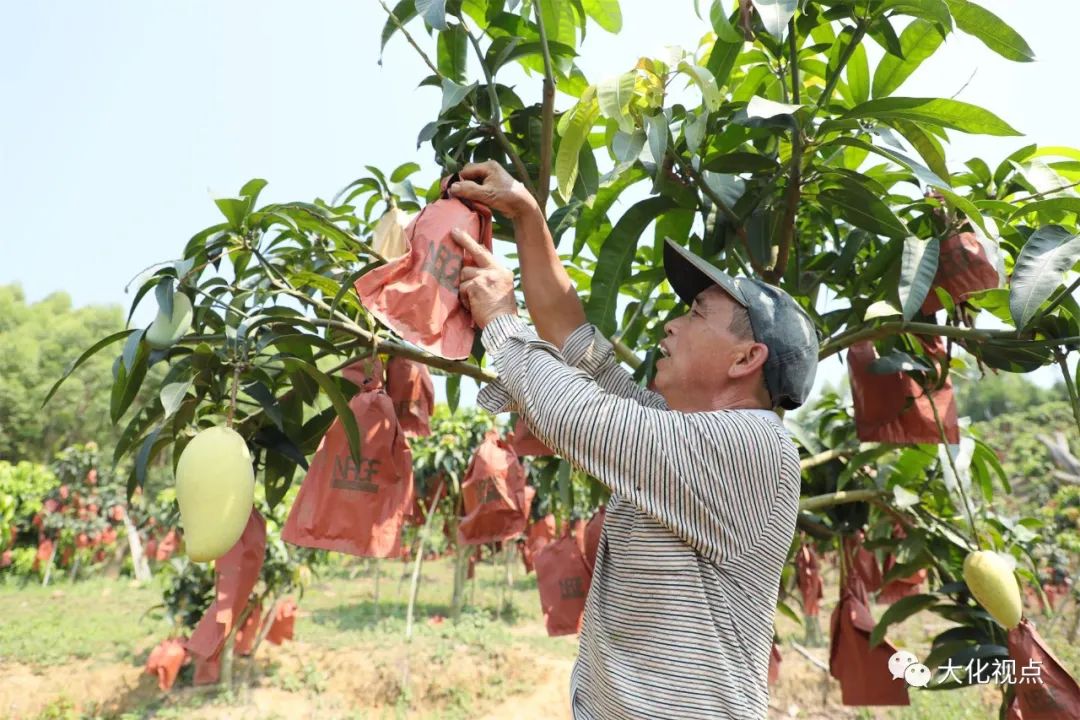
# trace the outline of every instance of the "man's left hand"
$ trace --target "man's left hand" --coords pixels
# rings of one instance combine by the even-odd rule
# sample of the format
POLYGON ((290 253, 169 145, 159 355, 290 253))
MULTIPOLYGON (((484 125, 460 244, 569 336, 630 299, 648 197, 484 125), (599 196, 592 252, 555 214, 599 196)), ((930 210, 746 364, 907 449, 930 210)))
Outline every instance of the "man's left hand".
POLYGON ((451 234, 454 240, 464 249, 466 256, 471 258, 474 265, 466 265, 461 269, 459 293, 465 305, 469 310, 478 327, 483 328, 494 318, 506 314, 516 315, 518 310, 514 292, 514 280, 512 272, 501 265, 490 252, 462 230, 455 228, 451 234))

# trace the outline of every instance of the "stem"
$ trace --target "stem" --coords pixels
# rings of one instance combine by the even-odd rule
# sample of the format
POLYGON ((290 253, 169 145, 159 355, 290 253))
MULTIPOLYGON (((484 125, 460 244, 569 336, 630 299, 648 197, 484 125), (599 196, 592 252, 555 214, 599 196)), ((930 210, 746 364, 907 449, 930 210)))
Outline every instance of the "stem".
POLYGON ((555 83, 546 31, 539 1, 533 5, 539 31, 545 71, 543 89, 540 159, 540 169, 536 195, 541 211, 545 213, 550 187, 553 148, 555 83))
POLYGON ((945 454, 954 477, 968 517, 975 546, 979 550, 983 550, 977 531, 971 506, 961 478, 951 453, 948 448, 949 443, 936 404, 932 395, 926 388, 922 388, 930 404, 942 443, 945 447, 945 454))
MULTIPOLYGON (((480 117, 474 105, 466 99, 465 103, 473 116, 480 124, 490 127, 500 145, 520 174, 522 183, 533 192, 531 182, 524 164, 520 157, 513 149, 498 122, 487 122, 480 117)), ((381 6, 397 27, 435 75, 441 80, 445 80, 445 77, 431 61, 425 52, 421 49, 412 36, 405 28, 403 24, 390 9, 383 0, 378 0, 381 6)), ((480 56, 480 63, 489 79, 490 92, 494 93, 494 87, 483 61, 484 57, 480 56)), ((493 112, 497 113, 497 101, 493 108, 493 112)), ((477 43, 477 52, 479 56, 479 47, 477 43)))
POLYGON ((845 48, 834 73, 828 78, 827 83, 811 115, 811 121, 824 107, 828 103, 844 69, 865 35, 868 26, 866 19, 861 19, 857 22, 855 31, 850 42, 845 48))
MULTIPOLYGON (((1023 340, 1029 345, 1036 342, 1025 339, 1020 331, 970 329, 961 327, 914 322, 890 321, 876 326, 855 328, 835 337, 822 345, 819 354, 819 360, 824 359, 857 342, 864 340, 870 340, 895 334, 910 333, 970 340, 984 341, 993 339, 1006 340, 1023 340)), ((1072 338, 1047 341, 1053 344, 1060 344, 1072 338)))
POLYGON ((231 391, 230 403, 227 411, 226 422, 226 427, 233 428, 233 422, 237 401, 238 386, 241 369, 241 364, 237 363, 234 367, 233 379, 231 391))
POLYGON ((1075 421, 1080 431, 1080 397, 1068 367, 1067 362, 1067 354, 1060 350, 1055 350, 1055 358, 1061 370, 1070 399, 1075 421))
POLYGON ((756 273, 763 275, 766 269, 759 265, 750 248, 746 231, 739 219, 734 213, 713 190, 709 187, 700 174, 696 172, 693 168, 684 162, 683 158, 673 150, 669 148, 668 152, 674 159, 684 174, 691 179, 700 190, 725 217, 732 225, 738 237, 746 247, 751 265, 756 273))
POLYGON ((838 505, 851 503, 868 501, 882 495, 885 491, 865 489, 860 490, 842 491, 801 499, 799 505, 800 511, 813 512, 838 505))
POLYGON ((802 459, 800 463, 801 470, 806 470, 829 462, 836 459, 854 454, 877 446, 875 443, 861 443, 858 447, 852 448, 834 448, 802 459))
MULTIPOLYGON (((772 270, 764 274, 763 278, 766 282, 775 283, 783 276, 787 266, 791 247, 794 240, 798 206, 801 193, 801 167, 803 154, 802 131, 796 127, 792 132, 792 152, 790 160, 788 183, 784 198, 785 209, 781 226, 782 230, 775 262, 772 270)), ((792 18, 789 22, 789 32, 790 64, 792 80, 792 97, 795 104, 800 104, 799 72, 794 21, 792 18)))
POLYGON ((435 515, 435 510, 441 498, 445 483, 440 481, 433 501, 427 510, 427 516, 419 540, 411 580, 407 612, 405 636, 407 641, 411 640, 415 608, 419 587, 419 581, 424 550, 424 543, 430 532, 432 521, 435 515))
POLYGON ((1053 299, 1045 308, 1037 313, 1028 324, 1028 326, 1033 326, 1042 318, 1046 316, 1065 300, 1066 297, 1070 297, 1077 288, 1080 287, 1080 275, 1076 280, 1060 294, 1053 299))

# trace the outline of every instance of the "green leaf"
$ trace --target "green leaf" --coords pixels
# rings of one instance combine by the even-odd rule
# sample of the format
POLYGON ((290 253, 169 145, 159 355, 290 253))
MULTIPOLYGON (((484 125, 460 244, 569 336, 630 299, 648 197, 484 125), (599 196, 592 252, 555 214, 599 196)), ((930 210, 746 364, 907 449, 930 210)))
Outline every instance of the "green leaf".
POLYGON ((381 35, 380 53, 394 33, 398 30, 398 24, 393 21, 395 17, 403 26, 417 15, 414 0, 402 0, 392 9, 393 18, 388 18, 383 28, 381 35))
POLYGON ((901 509, 906 509, 918 504, 921 501, 919 495, 899 485, 896 485, 892 487, 895 507, 901 509))
POLYGON ((446 16, 446 4, 447 0, 415 0, 416 11, 423 18, 424 22, 437 30, 443 31, 447 29, 446 16))
POLYGON ((173 281, 167 280, 158 284, 155 289, 155 296, 161 312, 165 317, 171 318, 173 311, 173 281))
POLYGON ((799 104, 791 104, 778 102, 758 96, 755 96, 750 99, 746 108, 747 117, 751 119, 757 118, 768 119, 780 116, 792 116, 803 106, 799 104))
MULTIPOLYGON (((146 436, 137 453, 132 474, 135 486, 142 488, 145 484, 147 469, 157 451, 158 439, 163 426, 159 425, 146 436)), ((128 495, 129 502, 134 492, 134 488, 129 482, 128 495)))
POLYGON ((657 176, 654 180, 658 181, 664 161, 668 144, 669 129, 666 117, 662 112, 651 116, 644 116, 650 152, 657 167, 657 176))
POLYGON ((465 81, 467 72, 468 40, 464 27, 458 23, 449 27, 438 34, 437 45, 437 68, 442 75, 456 82, 461 83, 465 81))
POLYGON ((968 199, 946 188, 939 185, 934 188, 945 198, 947 203, 957 210, 963 212, 965 216, 979 227, 984 233, 989 234, 982 214, 977 207, 968 199))
POLYGON ((767 31, 778 39, 783 39, 789 20, 793 17, 798 4, 797 0, 752 0, 754 6, 757 10, 767 31))
POLYGON ((460 397, 460 384, 461 376, 457 374, 450 374, 446 380, 447 402, 451 414, 455 413, 459 405, 460 397))
POLYGON ((629 113, 629 106, 634 94, 635 78, 635 73, 623 73, 600 82, 597 87, 597 95, 600 111, 606 117, 616 121, 620 129, 627 133, 633 133, 635 126, 633 119, 629 113))
POLYGON ((915 123, 904 121, 894 120, 889 125, 895 129, 909 142, 930 169, 941 178, 948 179, 950 175, 945 160, 944 150, 936 137, 915 123))
POLYGON ((1038 310, 1065 278, 1066 274, 1080 258, 1080 236, 1056 225, 1049 225, 1039 229, 1028 238, 1016 261, 1012 277, 1010 295, 1010 309, 1013 320, 1018 330, 1024 330, 1038 310))
POLYGON ((908 237, 909 231, 884 201, 861 184, 849 178, 843 177, 839 179, 839 187, 823 190, 819 196, 823 203, 838 213, 841 217, 852 225, 877 234, 897 239, 908 237))
POLYGON ((718 87, 726 86, 744 45, 742 38, 735 42, 727 42, 719 38, 714 44, 706 64, 707 69, 711 72, 718 87))
POLYGON ((251 382, 242 386, 242 389, 245 394, 259 402, 267 416, 280 431, 284 432, 284 425, 282 411, 276 399, 273 394, 266 385, 261 382, 251 382))
POLYGON ((302 361, 291 358, 285 358, 283 363, 287 372, 303 373, 316 383, 329 399, 345 431, 353 460, 359 465, 361 461, 362 442, 356 421, 348 402, 333 379, 329 377, 314 366, 302 361))
POLYGON ((559 193, 564 198, 570 197, 577 178, 579 166, 579 152, 586 142, 591 129, 599 114, 599 106, 592 92, 587 92, 580 102, 571 111, 571 115, 562 134, 555 161, 555 171, 559 193))
POLYGON ((192 386, 194 382, 194 378, 187 378, 189 379, 176 381, 164 385, 160 391, 159 396, 163 409, 163 420, 169 419, 178 410, 184 399, 188 391, 192 386))
POLYGON ((420 171, 421 168, 419 164, 415 162, 406 162, 395 169, 391 175, 391 182, 397 183, 401 182, 414 173, 420 171))
POLYGON ((592 18, 601 28, 611 33, 619 33, 622 28, 622 18, 620 6, 618 0, 583 0, 582 5, 588 17, 592 18))
POLYGON ((870 634, 870 643, 871 647, 878 645, 882 641, 889 626, 901 622, 916 613, 925 610, 937 603, 940 599, 937 595, 925 594, 918 594, 901 598, 888 607, 870 634))
POLYGON ((246 200, 235 198, 215 198, 214 202, 227 220, 231 229, 235 231, 241 231, 247 214, 248 204, 246 200))
POLYGON ((908 120, 913 122, 928 123, 969 133, 1002 136, 1016 136, 1021 134, 991 112, 971 104, 951 99, 931 98, 888 97, 875 99, 856 106, 841 117, 845 119, 872 118, 884 121, 893 120, 908 120))
POLYGON ((860 43, 855 48, 849 60, 846 70, 846 77, 852 102, 856 104, 866 102, 870 96, 870 84, 869 67, 865 47, 860 43))
POLYGON ((737 44, 741 46, 744 41, 744 37, 740 31, 732 25, 728 13, 725 9, 726 4, 724 0, 714 0, 710 9, 710 21, 713 28, 717 35, 719 41, 727 43, 737 44))
POLYGON ((920 182, 926 185, 933 185, 937 186, 946 185, 945 181, 930 169, 904 154, 895 150, 866 142, 860 139, 851 137, 840 137, 823 147, 838 146, 847 146, 860 148, 889 159, 910 170, 920 182))
POLYGON ((909 322, 919 310, 928 294, 938 267, 940 244, 936 237, 926 240, 911 236, 904 241, 899 289, 899 295, 904 319, 909 322))
POLYGON ((1015 341, 990 339, 977 344, 972 343, 972 347, 964 346, 968 351, 978 355, 981 361, 989 367, 996 369, 1014 373, 1027 373, 1049 364, 1053 361, 1051 349, 1046 346, 1037 346, 1025 341, 1015 341))
POLYGON ((1026 204, 1016 209, 1009 218, 1010 223, 1020 217, 1035 213, 1045 213, 1049 214, 1066 213, 1080 214, 1080 198, 1066 197, 1062 198, 1056 198, 1034 202, 1026 204))
POLYGON ((943 0, 885 0, 878 6, 877 14, 882 14, 890 11, 896 14, 903 14, 930 21, 940 24, 946 30, 952 30, 952 16, 948 8, 943 0))
POLYGON ((705 107, 711 112, 717 110, 721 105, 723 98, 718 88, 716 80, 708 69, 694 64, 684 59, 678 64, 678 69, 689 76, 699 88, 702 94, 705 107))
POLYGON ((640 201, 626 211, 613 228, 601 247, 593 274, 591 292, 586 307, 586 313, 590 321, 608 336, 614 333, 617 302, 620 288, 630 274, 639 238, 649 224, 661 214, 675 206, 672 200, 662 195, 640 201))
POLYGON ((472 91, 478 87, 478 83, 473 83, 467 86, 461 85, 449 79, 443 79, 441 86, 442 88, 442 105, 440 111, 440 115, 460 104, 472 91))
POLYGON ((967 0, 946 0, 957 26, 960 30, 977 38, 993 51, 1010 60, 1021 62, 1029 62, 1035 59, 1034 52, 1023 38, 1011 27, 997 16, 985 8, 967 0))
POLYGON ((873 98, 882 98, 890 95, 928 58, 936 51, 943 41, 941 34, 933 23, 920 19, 916 19, 904 29, 900 37, 900 42, 904 55, 904 60, 888 53, 883 57, 874 74, 872 92, 873 98))
POLYGON ((284 456, 276 453, 267 453, 264 470, 264 486, 266 501, 271 509, 277 506, 286 494, 292 482, 292 477, 296 467, 294 463, 284 456))
POLYGON ((140 388, 148 368, 149 347, 147 343, 139 341, 131 361, 118 363, 116 378, 112 387, 110 398, 110 416, 113 423, 117 423, 134 400, 140 388))

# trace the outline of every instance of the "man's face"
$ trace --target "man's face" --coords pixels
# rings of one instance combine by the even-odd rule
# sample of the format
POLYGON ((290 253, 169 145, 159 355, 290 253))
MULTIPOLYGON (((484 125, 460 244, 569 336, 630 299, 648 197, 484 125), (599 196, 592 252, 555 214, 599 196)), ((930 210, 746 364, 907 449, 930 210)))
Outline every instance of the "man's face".
POLYGON ((665 398, 671 408, 689 411, 710 409, 714 399, 741 395, 747 387, 752 394, 761 388, 760 368, 768 351, 766 347, 750 338, 740 338, 730 330, 734 313, 743 309, 719 286, 712 286, 698 295, 687 314, 669 322, 665 327, 667 336, 661 344, 661 356, 656 365, 655 387, 665 398))

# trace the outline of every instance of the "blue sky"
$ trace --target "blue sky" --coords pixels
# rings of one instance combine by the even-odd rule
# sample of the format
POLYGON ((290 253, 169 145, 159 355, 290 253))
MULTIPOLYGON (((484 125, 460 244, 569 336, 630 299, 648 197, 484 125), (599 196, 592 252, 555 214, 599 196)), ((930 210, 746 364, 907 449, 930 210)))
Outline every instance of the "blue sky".
MULTIPOLYGON (((430 178, 435 167, 426 149, 416 150, 415 135, 439 105, 438 90, 415 87, 427 70, 399 35, 390 43, 380 67, 378 38, 385 16, 376 0, 227 0, 72 2, 39 0, 8 6, 0 33, 0 96, 5 100, 0 119, 0 283, 19 282, 32 302, 62 288, 79 304, 131 302, 123 286, 147 265, 178 256, 188 236, 218 219, 212 196, 234 194, 247 179, 260 176, 270 181, 263 202, 329 197, 372 164, 389 169, 408 160, 420 161, 430 178)), ((1041 0, 1037 3, 985 0, 981 3, 1013 24, 1035 49, 1039 62, 1021 65, 1003 60, 970 38, 957 34, 900 91, 913 96, 952 96, 990 108, 1039 144, 1080 146, 1075 87, 1075 34, 1080 8, 1074 0, 1041 0)), ((670 43, 692 48, 708 27, 694 15, 692 1, 623 0, 624 32, 615 37, 592 26, 581 63, 591 80, 628 70, 639 55, 654 53, 670 43)), ((976 154, 995 164, 1025 140, 956 136, 950 154, 954 165, 976 154)), ((152 300, 135 315, 137 324, 153 319, 152 300)), ((843 371, 831 364, 823 367, 822 379, 836 379, 843 371)), ((463 387, 463 400, 472 400, 472 387, 463 387)), ((1051 383, 1055 375, 1043 371, 1040 380, 1051 383)), ((560 109, 571 102, 560 95, 560 109)))

